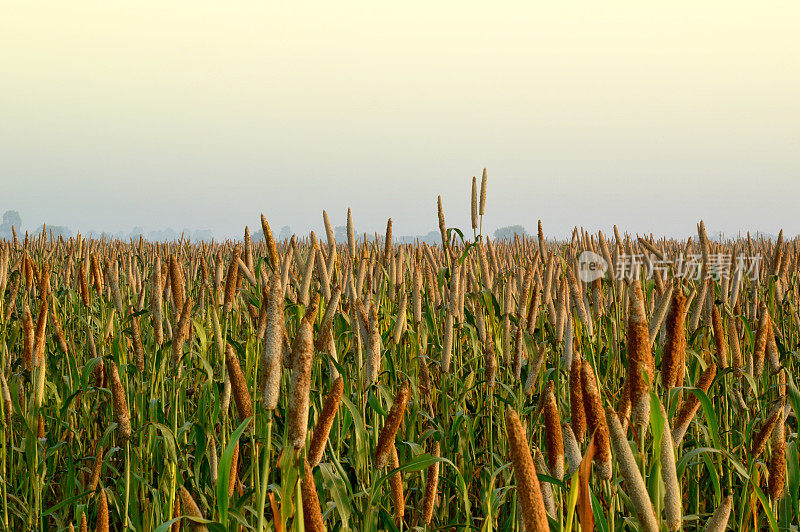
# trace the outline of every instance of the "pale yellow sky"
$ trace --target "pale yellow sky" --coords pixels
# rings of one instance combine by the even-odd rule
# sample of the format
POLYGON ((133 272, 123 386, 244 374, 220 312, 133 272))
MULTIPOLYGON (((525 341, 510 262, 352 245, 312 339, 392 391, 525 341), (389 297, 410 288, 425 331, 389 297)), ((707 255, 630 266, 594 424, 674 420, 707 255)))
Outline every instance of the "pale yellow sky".
POLYGON ((442 193, 450 225, 467 226, 469 182, 486 165, 490 178, 487 226, 521 224, 533 230, 539 217, 552 232, 564 234, 575 224, 594 229, 617 223, 629 230, 684 235, 703 216, 710 231, 762 230, 800 232, 796 203, 800 190, 800 2, 435 2, 298 2, 96 1, 46 2, 6 0, 0 10, 0 211, 16 208, 30 227, 46 221, 79 229, 129 230, 133 227, 212 228, 222 235, 239 234, 246 223, 257 228, 259 213, 298 232, 320 227, 323 207, 339 225, 350 206, 362 231, 379 229, 391 215, 397 235, 423 233, 436 228, 435 196, 442 193))

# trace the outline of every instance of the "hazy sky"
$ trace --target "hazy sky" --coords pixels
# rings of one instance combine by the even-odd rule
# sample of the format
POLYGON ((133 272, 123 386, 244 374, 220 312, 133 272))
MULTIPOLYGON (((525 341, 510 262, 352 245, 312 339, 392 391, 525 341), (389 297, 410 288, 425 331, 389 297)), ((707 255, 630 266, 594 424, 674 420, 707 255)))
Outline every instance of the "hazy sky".
POLYGON ((15 207, 30 228, 44 222, 78 229, 129 230, 133 227, 211 229, 218 235, 240 235, 245 224, 257 229, 262 211, 277 231, 284 224, 299 232, 321 228, 324 208, 338 226, 351 206, 358 230, 380 232, 392 216, 396 235, 425 233, 436 228, 436 195, 443 195, 448 226, 468 227, 470 178, 488 167, 487 227, 521 224, 534 231, 540 217, 549 234, 566 235, 573 225, 681 235, 692 233, 699 218, 705 218, 709 232, 751 230, 800 232, 800 1, 556 2, 343 2, 59 1, 4 1, 0 7, 0 212, 15 207))

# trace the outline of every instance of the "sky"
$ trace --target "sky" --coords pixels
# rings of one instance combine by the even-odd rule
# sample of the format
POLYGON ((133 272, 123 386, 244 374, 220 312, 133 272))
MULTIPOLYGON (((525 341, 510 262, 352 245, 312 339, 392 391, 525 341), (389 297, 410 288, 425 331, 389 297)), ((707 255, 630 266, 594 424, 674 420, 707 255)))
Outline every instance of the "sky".
POLYGON ((3 1, 0 13, 0 210, 16 209, 31 229, 44 222, 80 230, 212 229, 217 237, 241 236, 245 224, 256 230, 263 212, 276 232, 285 224, 297 233, 322 230, 322 209, 341 226, 350 207, 359 231, 382 232, 391 216, 395 235, 423 234, 437 229, 436 195, 443 196, 447 226, 469 228, 471 178, 488 170, 486 229, 519 223, 533 233, 540 218, 548 235, 567 236, 573 226, 607 230, 614 224, 631 233, 687 236, 702 217, 710 233, 748 231, 800 233, 800 31, 800 1, 775 1, 436 2, 114 1, 3 1))

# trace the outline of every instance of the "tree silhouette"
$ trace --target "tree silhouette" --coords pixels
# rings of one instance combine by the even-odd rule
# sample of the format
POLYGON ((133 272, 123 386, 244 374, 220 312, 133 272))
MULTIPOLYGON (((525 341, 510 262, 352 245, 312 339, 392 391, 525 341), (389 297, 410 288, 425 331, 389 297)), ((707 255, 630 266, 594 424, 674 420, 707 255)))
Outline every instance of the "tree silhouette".
POLYGON ((513 240, 515 234, 522 236, 527 235, 527 232, 523 226, 519 225, 512 225, 499 228, 494 231, 494 240, 513 240))

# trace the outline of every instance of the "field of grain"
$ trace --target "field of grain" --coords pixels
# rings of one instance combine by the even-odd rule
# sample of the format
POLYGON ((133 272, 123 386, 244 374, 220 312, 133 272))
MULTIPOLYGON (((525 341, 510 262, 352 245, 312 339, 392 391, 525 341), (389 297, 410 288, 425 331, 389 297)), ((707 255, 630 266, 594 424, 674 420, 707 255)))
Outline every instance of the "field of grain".
POLYGON ((0 438, 0 528, 7 530, 204 530, 217 531, 528 530, 796 530, 800 513, 797 420, 800 398, 795 383, 800 338, 798 240, 747 238, 710 241, 701 221, 696 238, 680 241, 645 235, 574 231, 570 240, 549 239, 540 224, 538 236, 496 242, 482 235, 487 179, 466 188, 463 209, 471 208, 471 229, 448 228, 444 206, 438 200, 439 245, 394 243, 390 219, 384 235, 360 235, 348 210, 348 241, 336 242, 327 214, 323 213, 327 236, 307 235, 275 242, 266 217, 260 218, 263 238, 213 243, 51 239, 47 233, 19 236, 0 245, 0 366, 3 429, 0 438), (608 268, 588 270, 586 256, 608 268))

